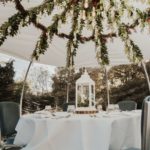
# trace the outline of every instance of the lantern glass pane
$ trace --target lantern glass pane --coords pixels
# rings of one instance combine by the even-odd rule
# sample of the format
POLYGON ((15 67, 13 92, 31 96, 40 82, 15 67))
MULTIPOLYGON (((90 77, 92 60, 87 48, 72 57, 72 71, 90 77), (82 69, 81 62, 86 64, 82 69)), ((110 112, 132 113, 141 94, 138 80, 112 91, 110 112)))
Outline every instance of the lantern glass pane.
POLYGON ((77 106, 80 107, 88 107, 89 105, 89 86, 87 85, 83 85, 81 86, 82 85, 78 86, 77 91, 77 106))
POLYGON ((95 86, 91 85, 91 93, 94 94, 94 87, 95 86))
POLYGON ((83 87, 83 93, 84 99, 89 99, 89 94, 90 90, 89 92, 89 86, 85 85, 83 87))
POLYGON ((92 106, 95 106, 94 101, 95 103, 94 94, 94 87, 95 86, 91 85, 91 94, 92 106))
POLYGON ((77 102, 80 102, 81 100, 81 86, 79 84, 77 87, 77 102))

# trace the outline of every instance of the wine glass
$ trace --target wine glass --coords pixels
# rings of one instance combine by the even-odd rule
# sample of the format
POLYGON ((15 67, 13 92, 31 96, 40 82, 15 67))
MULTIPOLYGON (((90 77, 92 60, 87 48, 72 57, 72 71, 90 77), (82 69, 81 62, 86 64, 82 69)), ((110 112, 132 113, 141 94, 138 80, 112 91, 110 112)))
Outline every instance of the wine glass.
POLYGON ((73 105, 68 105, 67 112, 70 113, 74 113, 75 111, 75 106, 73 105))
POLYGON ((117 112, 121 111, 120 110, 119 105, 117 104, 114 105, 114 110, 117 112))
POLYGON ((97 105, 97 110, 100 111, 98 112, 103 111, 102 106, 103 105, 97 105))
POLYGON ((52 109, 51 105, 46 105, 45 107, 45 111, 50 111, 52 109))
POLYGON ((107 107, 107 113, 113 112, 115 109, 115 108, 114 104, 109 104, 107 107))

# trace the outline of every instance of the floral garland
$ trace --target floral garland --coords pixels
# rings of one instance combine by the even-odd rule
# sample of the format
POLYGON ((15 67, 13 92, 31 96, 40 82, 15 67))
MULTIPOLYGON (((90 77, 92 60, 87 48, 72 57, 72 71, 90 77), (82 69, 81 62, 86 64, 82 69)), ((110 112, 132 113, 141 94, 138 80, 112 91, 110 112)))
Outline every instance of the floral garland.
MULTIPOLYGON (((33 24, 37 28, 41 30, 41 34, 36 44, 32 57, 38 59, 40 55, 45 53, 49 45, 49 41, 52 42, 54 35, 60 38, 64 38, 68 39, 67 46, 66 44, 67 50, 67 67, 72 67, 74 64, 74 57, 76 56, 79 43, 84 43, 90 41, 94 41, 95 45, 96 54, 99 65, 105 65, 109 64, 109 59, 107 47, 107 41, 111 38, 120 37, 124 43, 125 51, 130 61, 134 62, 138 62, 142 60, 143 56, 139 47, 134 42, 130 37, 130 34, 135 31, 135 27, 139 27, 143 29, 149 25, 150 17, 150 10, 141 11, 140 9, 132 7, 129 0, 92 0, 44 0, 43 3, 38 6, 26 10, 21 3, 21 0, 0 0, 0 2, 6 3, 10 1, 14 3, 18 12, 12 16, 5 22, 1 25, 0 30, 0 46, 4 43, 8 36, 16 36, 20 28, 33 24), (71 30, 69 34, 59 32, 59 24, 67 24, 67 18, 71 18, 72 23, 71 30), (45 14, 53 17, 52 23, 47 27, 42 24, 38 22, 38 16, 44 15, 45 14), (52 13, 56 7, 61 9, 63 11, 58 14, 52 15, 52 13), (83 36, 82 32, 85 29, 89 30, 92 34, 89 36, 83 36), (124 21, 125 16, 131 20, 128 22, 124 21), (108 32, 103 32, 106 31, 106 27, 108 32)), ((146 1, 141 0, 141 3, 147 3, 147 5, 150 5, 150 0, 144 0, 146 1)))

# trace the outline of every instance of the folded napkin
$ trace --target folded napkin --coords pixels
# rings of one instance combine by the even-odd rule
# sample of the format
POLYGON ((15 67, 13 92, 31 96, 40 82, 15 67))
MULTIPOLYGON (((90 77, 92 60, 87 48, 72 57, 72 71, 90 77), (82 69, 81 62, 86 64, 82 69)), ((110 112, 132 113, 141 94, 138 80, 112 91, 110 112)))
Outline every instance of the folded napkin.
POLYGON ((101 116, 106 117, 117 117, 121 116, 120 111, 119 113, 117 112, 109 112, 111 113, 106 113, 101 116))
POLYGON ((34 118, 46 118, 57 119, 64 118, 68 118, 72 115, 71 114, 64 112, 60 112, 52 113, 48 111, 42 110, 40 111, 36 111, 33 115, 34 118))
POLYGON ((55 112, 57 113, 52 113, 52 118, 55 119, 63 118, 67 118, 71 116, 71 114, 64 112, 55 112))
POLYGON ((50 114, 50 112, 45 110, 42 110, 34 112, 36 114, 50 114))
POLYGON ((42 111, 37 111, 33 114, 34 118, 48 118, 52 117, 52 115, 49 111, 41 110, 42 111))

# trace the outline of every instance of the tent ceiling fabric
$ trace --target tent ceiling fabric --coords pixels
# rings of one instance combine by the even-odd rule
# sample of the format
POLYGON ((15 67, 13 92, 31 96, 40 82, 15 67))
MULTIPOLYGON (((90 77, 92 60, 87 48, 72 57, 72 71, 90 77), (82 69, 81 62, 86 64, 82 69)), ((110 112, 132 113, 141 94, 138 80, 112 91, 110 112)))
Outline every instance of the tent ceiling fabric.
MULTIPOLYGON (((14 56, 22 59, 29 60, 31 59, 31 56, 33 51, 35 47, 36 42, 41 32, 31 25, 31 26, 26 27, 21 29, 20 30, 18 35, 14 37, 9 37, 5 43, 0 47, 0 53, 2 53, 14 56)), ((57 37, 54 37, 53 41, 50 45, 45 55, 41 55, 39 60, 38 63, 46 64, 50 65, 59 66, 65 66, 66 64, 66 41, 65 39, 61 39, 57 37)), ((88 43, 82 44, 80 45, 75 58, 75 66, 78 67, 94 67, 98 66, 98 64, 96 58, 94 43, 90 42, 86 42, 88 43)), ((125 64, 129 62, 125 54, 123 45, 120 39, 114 39, 113 43, 109 40, 108 45, 110 64, 111 65, 125 64)), ((136 31, 138 32, 130 36, 134 39, 141 49, 144 56, 144 59, 149 60, 150 56, 150 52, 149 50, 150 44, 150 40, 149 36, 146 32, 140 33, 140 31, 136 31)), ((0 9, 0 25, 16 12, 15 7, 13 3, 9 3, 4 6, 1 2, 0 9)), ((40 1, 34 0, 34 1, 27 3, 24 1, 25 6, 28 7, 34 6, 40 3, 40 1)), ((45 22, 48 21, 49 18, 46 18, 41 21, 45 22)), ((68 32, 68 27, 64 27, 64 31, 68 32)))

